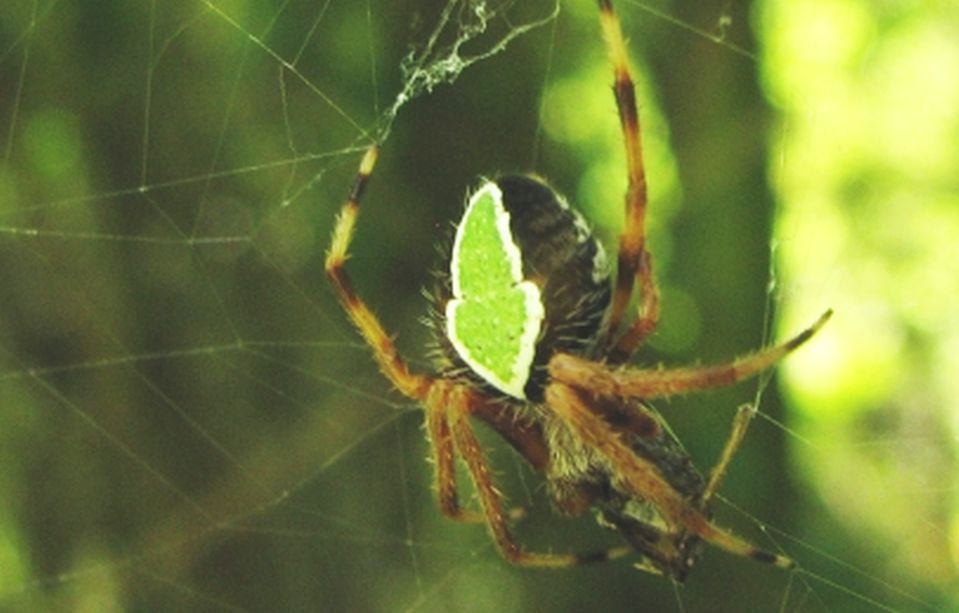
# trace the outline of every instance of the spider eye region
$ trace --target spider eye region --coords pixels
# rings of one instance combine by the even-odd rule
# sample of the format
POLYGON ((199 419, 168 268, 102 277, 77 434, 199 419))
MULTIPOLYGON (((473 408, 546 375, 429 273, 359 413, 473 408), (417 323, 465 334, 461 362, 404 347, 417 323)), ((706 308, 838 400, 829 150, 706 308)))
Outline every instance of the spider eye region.
POLYGON ((503 203, 503 193, 495 182, 485 182, 469 199, 466 210, 455 234, 450 266, 452 295, 445 308, 447 336, 460 357, 471 369, 496 388, 516 398, 526 398, 525 390, 536 352, 536 342, 543 324, 545 313, 539 286, 523 277, 523 257, 510 229, 510 215, 503 203))

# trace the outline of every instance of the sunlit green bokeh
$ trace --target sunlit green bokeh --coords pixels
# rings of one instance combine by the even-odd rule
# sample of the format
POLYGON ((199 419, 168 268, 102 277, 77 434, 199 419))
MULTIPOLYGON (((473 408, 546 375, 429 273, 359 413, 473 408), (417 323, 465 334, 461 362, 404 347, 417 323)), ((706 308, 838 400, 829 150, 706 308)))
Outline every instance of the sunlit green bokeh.
POLYGON ((759 19, 768 47, 762 70, 767 93, 783 114, 774 137, 774 182, 784 203, 776 226, 778 263, 783 276, 783 331, 794 329, 819 308, 832 306, 838 313, 823 335, 784 366, 797 414, 794 421, 809 443, 794 446, 796 461, 812 474, 821 497, 861 538, 876 539, 875 550, 889 556, 885 571, 890 582, 906 573, 945 585, 956 580, 956 438, 959 421, 959 372, 955 357, 959 344, 959 196, 956 178, 959 154, 959 11, 953 3, 884 3, 861 0, 804 0, 767 2, 759 19))

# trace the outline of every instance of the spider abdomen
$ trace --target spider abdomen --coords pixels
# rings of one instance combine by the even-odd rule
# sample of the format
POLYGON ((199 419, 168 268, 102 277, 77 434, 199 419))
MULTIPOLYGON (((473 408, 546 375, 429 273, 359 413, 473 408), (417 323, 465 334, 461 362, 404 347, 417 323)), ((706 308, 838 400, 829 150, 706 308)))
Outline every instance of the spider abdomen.
POLYGON ((583 355, 593 351, 610 297, 609 270, 604 250, 580 215, 571 209, 562 197, 540 180, 529 176, 505 176, 493 181, 485 181, 471 196, 455 234, 448 269, 437 289, 437 335, 446 371, 461 371, 473 380, 514 398, 540 401, 546 376, 545 367, 551 355, 559 351, 583 355))

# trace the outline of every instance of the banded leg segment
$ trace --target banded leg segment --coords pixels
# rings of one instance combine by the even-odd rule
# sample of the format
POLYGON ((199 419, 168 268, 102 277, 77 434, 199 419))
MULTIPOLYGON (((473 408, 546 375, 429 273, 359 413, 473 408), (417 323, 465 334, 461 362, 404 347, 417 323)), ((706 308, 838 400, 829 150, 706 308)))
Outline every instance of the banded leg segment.
POLYGON ((625 198, 625 225, 619 241, 616 288, 613 295, 608 324, 608 346, 616 346, 616 358, 623 354, 626 359, 655 327, 658 320, 658 291, 654 281, 651 260, 646 248, 645 219, 648 199, 638 111, 626 47, 620 23, 610 0, 599 0, 600 22, 603 35, 614 71, 614 92, 626 153, 628 189, 625 198), (637 279, 641 289, 639 315, 625 335, 616 340, 637 279))
POLYGON ((641 398, 647 400, 731 385, 755 375, 773 366, 812 337, 830 318, 832 311, 828 310, 811 326, 783 344, 765 349, 726 364, 712 366, 665 369, 611 368, 606 365, 567 354, 557 354, 550 360, 549 371, 552 379, 583 389, 588 389, 600 395, 641 398))
POLYGON ((654 331, 659 319, 660 310, 659 291, 655 281, 652 265, 651 255, 644 248, 640 261, 637 277, 639 281, 640 293, 637 315, 629 327, 625 330, 609 353, 608 362, 612 364, 620 364, 629 360, 635 351, 654 331))
POLYGON ((412 373, 376 316, 356 293, 345 267, 345 262, 349 255, 349 249, 359 211, 360 200, 375 166, 378 155, 378 147, 374 145, 367 150, 362 159, 350 193, 337 218, 330 247, 326 255, 325 270, 328 278, 333 286, 342 305, 372 351, 381 370, 400 392, 411 399, 419 401, 424 400, 433 382, 431 377, 412 373))

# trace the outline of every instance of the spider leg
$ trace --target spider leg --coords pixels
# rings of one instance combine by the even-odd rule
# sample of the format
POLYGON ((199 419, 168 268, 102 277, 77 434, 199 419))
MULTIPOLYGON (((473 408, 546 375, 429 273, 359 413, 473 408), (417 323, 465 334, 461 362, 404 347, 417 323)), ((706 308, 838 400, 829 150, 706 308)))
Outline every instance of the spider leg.
MULTIPOLYGON (((443 383, 432 386, 425 402, 426 412, 426 428, 431 445, 432 461, 435 467, 435 486, 441 511, 447 518, 464 523, 483 523, 487 520, 484 514, 462 509, 459 500, 456 473, 456 450, 445 407, 452 402, 461 401, 459 396, 452 393, 456 386, 443 383)), ((539 433, 526 430, 523 425, 513 420, 506 422, 509 417, 503 413, 491 415, 484 404, 484 410, 472 412, 492 426, 514 446, 536 469, 542 470, 548 452, 539 433)), ((515 520, 525 516, 525 508, 514 508, 507 511, 510 519, 515 520)))
POLYGON ((481 514, 461 509, 458 499, 455 474, 455 451, 449 424, 443 411, 429 410, 430 406, 444 405, 447 387, 435 385, 436 379, 412 373, 396 349, 392 341, 376 317, 354 290, 349 276, 344 267, 358 214, 360 200, 374 168, 378 153, 377 146, 372 146, 364 154, 348 198, 337 219, 331 244, 326 259, 326 273, 347 313, 371 349, 382 371, 401 392, 411 399, 425 403, 427 407, 426 426, 431 443, 439 505, 444 515, 455 520, 468 523, 482 523, 485 519, 481 514))
POLYGON ((475 391, 462 384, 438 380, 427 400, 427 412, 440 415, 429 420, 444 421, 449 424, 456 449, 464 461, 479 498, 487 526, 500 553, 507 561, 522 566, 559 568, 604 561, 621 557, 630 552, 630 548, 622 547, 584 554, 530 553, 517 544, 509 529, 509 516, 504 510, 502 496, 496 486, 489 466, 479 442, 476 438, 469 420, 474 406, 485 404, 475 391))
POLYGON ((447 414, 443 407, 458 399, 451 398, 450 385, 439 384, 432 387, 426 401, 426 422, 428 435, 431 442, 432 457, 435 468, 435 478, 438 500, 442 512, 447 518, 466 523, 481 523, 486 520, 482 514, 462 509, 459 503, 457 489, 455 459, 455 449, 447 414))
POLYGON ((412 373, 376 316, 356 293, 344 265, 347 258, 359 209, 360 200, 372 174, 378 155, 378 147, 374 144, 364 154, 350 193, 337 218, 330 247, 326 256, 325 267, 326 273, 348 315, 371 349, 381 370, 400 392, 411 399, 419 401, 424 400, 433 382, 432 378, 424 375, 412 373))
POLYGON ((636 316, 628 328, 624 331, 615 345, 608 350, 608 361, 616 364, 626 362, 640 345, 652 334, 658 323, 660 311, 659 290, 655 280, 652 266, 651 255, 644 248, 637 272, 637 277, 639 281, 640 295, 636 316))
MULTIPOLYGON (((676 542, 681 542, 691 533, 716 546, 729 552, 783 568, 791 568, 796 565, 791 559, 758 548, 710 522, 702 512, 673 488, 652 463, 639 456, 623 441, 614 428, 592 410, 590 404, 576 388, 554 381, 545 391, 546 406, 585 442, 606 457, 625 486, 635 495, 652 503, 675 531, 676 542)), ((669 553, 663 543, 654 543, 657 550, 669 553)), ((674 555, 680 555, 677 548, 674 555)))
POLYGON ((659 317, 659 297, 653 274, 651 259, 647 250, 644 225, 648 199, 638 112, 626 47, 619 20, 610 0, 598 0, 603 37, 614 69, 614 92, 626 153, 628 183, 625 198, 625 226, 620 238, 617 262, 617 277, 608 320, 607 343, 614 348, 612 355, 617 361, 624 361, 655 328, 659 317), (633 291, 635 280, 639 280, 640 292, 638 315, 623 335, 615 340, 633 291))
POLYGON ((631 397, 650 399, 709 389, 733 384, 755 375, 771 367, 814 335, 830 317, 833 311, 827 310, 814 324, 783 344, 765 349, 722 365, 665 369, 613 368, 605 364, 562 353, 554 355, 549 364, 549 373, 553 379, 599 395, 631 397))
POLYGON ((751 404, 746 404, 739 407, 733 422, 733 428, 725 444, 719 459, 711 471, 706 485, 700 497, 702 506, 706 506, 718 490, 727 470, 728 466, 743 440, 750 424, 757 411, 755 406, 751 404))

